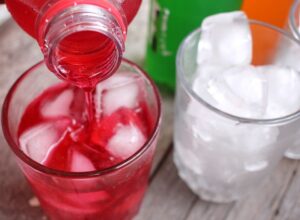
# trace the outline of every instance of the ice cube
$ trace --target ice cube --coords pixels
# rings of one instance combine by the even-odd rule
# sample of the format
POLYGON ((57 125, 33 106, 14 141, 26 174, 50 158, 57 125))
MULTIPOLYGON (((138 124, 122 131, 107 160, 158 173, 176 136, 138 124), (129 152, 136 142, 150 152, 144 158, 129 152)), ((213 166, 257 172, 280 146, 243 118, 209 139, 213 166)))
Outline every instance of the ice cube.
MULTIPOLYGON (((194 137, 199 143, 200 139, 208 149, 210 147, 215 148, 215 146, 222 146, 226 150, 232 149, 236 148, 237 152, 243 152, 246 154, 260 153, 265 148, 276 142, 277 138, 279 134, 278 128, 274 127, 259 126, 254 124, 240 124, 236 121, 227 118, 214 112, 196 101, 192 100, 188 105, 187 110, 187 124, 189 125, 194 137)), ((220 151, 221 147, 216 150, 220 151)))
POLYGON ((246 15, 240 11, 226 13, 222 13, 215 15, 209 16, 202 22, 200 39, 198 45, 197 62, 200 66, 202 64, 209 65, 220 65, 226 67, 238 65, 245 65, 249 64, 252 60, 252 39, 249 24, 246 15))
POLYGON ((134 124, 130 123, 127 125, 123 125, 117 129, 116 133, 115 134, 109 141, 107 146, 107 150, 114 156, 119 158, 126 159, 131 156, 136 152, 143 146, 146 141, 146 138, 139 128, 134 125, 134 124))
MULTIPOLYGON (((181 161, 181 165, 187 167, 194 172, 190 175, 185 170, 186 175, 198 176, 198 180, 201 182, 203 181, 199 171, 202 171, 204 176, 209 179, 217 179, 223 183, 239 182, 236 178, 242 178, 245 171, 258 171, 266 168, 269 164, 263 164, 262 161, 268 161, 274 149, 274 145, 277 141, 279 133, 279 129, 275 127, 262 126, 254 124, 245 124, 226 118, 198 103, 192 100, 188 105, 186 117, 177 129, 181 129, 177 133, 184 134, 176 137, 175 141, 176 143, 176 153, 181 151, 177 149, 182 147, 182 151, 191 151, 191 154, 182 154, 186 156, 185 160, 192 162, 188 165, 181 161), (192 154, 197 155, 198 161, 194 159, 191 155, 192 154), (192 138, 189 137, 191 132, 192 138), (219 169, 220 166, 224 169, 219 169), (214 164, 210 162, 215 161, 214 164)), ((179 157, 178 159, 183 159, 179 157)))
POLYGON ((300 71, 300 64, 299 60, 300 54, 300 46, 289 38, 285 37, 284 37, 280 39, 278 48, 276 52, 274 63, 275 63, 280 66, 284 66, 292 68, 298 71, 300 71))
POLYGON ((298 72, 290 68, 275 66, 269 65, 271 66, 262 66, 257 68, 266 76, 268 83, 268 95, 267 99, 268 101, 265 116, 267 118, 282 117, 294 113, 300 109, 300 77, 298 72))
POLYGON ((226 71, 223 75, 225 81, 228 89, 232 92, 237 99, 241 99, 236 104, 240 105, 244 111, 249 113, 243 117, 261 117, 265 112, 267 101, 268 86, 267 81, 264 75, 259 72, 256 67, 250 66, 232 68, 226 71))
MULTIPOLYGON (((219 109, 236 116, 252 118, 263 118, 267 107, 268 95, 268 82, 265 74, 261 73, 258 69, 252 66, 243 66, 230 68, 225 72, 206 79, 207 81, 200 78, 196 78, 193 85, 193 91, 211 105, 219 109)), ((187 107, 187 115, 191 116, 190 122, 194 137, 202 140, 207 146, 222 143, 229 146, 243 146, 244 151, 250 150, 251 152, 269 145, 277 139, 278 133, 277 129, 265 127, 259 127, 249 124, 239 124, 238 121, 228 119, 225 117, 214 112, 196 100, 191 99, 187 107)))
POLYGON ((45 162, 48 153, 59 143, 66 133, 69 124, 71 120, 65 119, 63 120, 59 120, 52 122, 47 122, 34 126, 27 130, 20 136, 19 140, 20 146, 22 151, 29 156, 29 157, 37 162, 41 163, 45 162))
POLYGON ((224 72, 224 67, 216 65, 198 65, 194 75, 195 78, 194 81, 198 81, 201 80, 201 84, 202 84, 208 80, 209 80, 224 72))
POLYGON ((211 105, 231 114, 242 117, 260 117, 265 113, 267 98, 267 83, 265 77, 255 67, 248 65, 250 66, 244 66, 232 67, 221 73, 213 75, 204 79, 200 77, 196 78, 193 85, 193 90, 202 98, 211 105))
POLYGON ((84 172, 93 171, 95 170, 95 166, 93 164, 87 157, 77 150, 76 149, 72 149, 71 162, 71 172, 84 172))
POLYGON ((64 116, 68 116, 70 113, 70 107, 74 98, 74 94, 72 90, 70 89, 68 89, 59 94, 59 96, 43 105, 41 111, 42 115, 46 117, 64 116))
POLYGON ((96 115, 101 115, 102 111, 106 115, 110 115, 121 107, 132 108, 136 107, 138 103, 138 98, 141 91, 141 84, 143 81, 141 77, 135 74, 128 72, 123 72, 115 75, 109 78, 103 82, 98 85, 96 89, 96 96, 95 100, 96 106, 96 115))

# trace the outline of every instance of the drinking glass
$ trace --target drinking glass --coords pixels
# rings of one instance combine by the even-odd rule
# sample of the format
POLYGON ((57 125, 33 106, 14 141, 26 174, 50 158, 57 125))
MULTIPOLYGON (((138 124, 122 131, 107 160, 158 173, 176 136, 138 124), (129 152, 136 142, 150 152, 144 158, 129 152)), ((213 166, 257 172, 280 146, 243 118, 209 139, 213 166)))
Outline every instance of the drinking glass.
POLYGON ((289 27, 294 36, 299 40, 300 38, 300 29, 299 31, 300 23, 300 19, 299 21, 300 15, 300 0, 295 0, 290 10, 288 22, 289 27))
MULTIPOLYGON (((300 49, 298 45, 292 44, 288 41, 286 40, 282 40, 280 49, 278 51, 278 57, 281 61, 283 63, 287 65, 291 66, 299 71, 300 71, 300 64, 299 60, 300 56, 300 49)), ((292 35, 299 41, 300 39, 300 19, 300 2, 299 0, 295 0, 290 10, 287 28, 292 35)), ((289 147, 285 153, 285 156, 290 159, 295 159, 299 160, 300 158, 300 138, 294 141, 289 147)), ((300 137, 300 134, 296 134, 300 137)))
POLYGON ((105 169, 88 172, 69 172, 52 169, 38 163, 25 154, 20 148, 20 144, 18 138, 18 129, 21 118, 28 105, 42 93, 52 86, 60 82, 47 68, 44 62, 37 64, 22 75, 12 87, 7 96, 3 107, 2 124, 4 133, 7 141, 13 152, 16 156, 18 164, 39 200, 44 211, 49 218, 55 220, 81 220, 85 219, 126 220, 132 219, 138 211, 147 186, 148 178, 151 167, 153 155, 156 147, 161 118, 161 104, 158 91, 152 80, 137 66, 133 63, 127 60, 123 60, 119 69, 116 74, 120 74, 123 72, 130 72, 139 75, 145 83, 145 94, 147 98, 148 105, 152 112, 151 134, 143 146, 129 158, 114 166, 105 169))
MULTIPOLYGON (((256 189, 273 170, 279 162, 287 148, 300 138, 300 111, 277 118, 262 119, 258 118, 245 118, 225 112, 210 104, 192 89, 197 67, 196 59, 198 42, 201 35, 201 28, 188 35, 182 44, 177 55, 177 77, 176 100, 175 127, 174 141, 175 145, 174 160, 180 176, 195 193, 205 200, 217 202, 230 202, 238 199, 256 189)), ((284 39, 294 46, 299 48, 298 42, 291 36, 283 30, 262 22, 249 20, 253 41, 253 58, 252 65, 267 65, 279 63, 276 51, 280 49, 280 41, 284 39)), ((197 74, 206 74, 205 71, 197 74)))

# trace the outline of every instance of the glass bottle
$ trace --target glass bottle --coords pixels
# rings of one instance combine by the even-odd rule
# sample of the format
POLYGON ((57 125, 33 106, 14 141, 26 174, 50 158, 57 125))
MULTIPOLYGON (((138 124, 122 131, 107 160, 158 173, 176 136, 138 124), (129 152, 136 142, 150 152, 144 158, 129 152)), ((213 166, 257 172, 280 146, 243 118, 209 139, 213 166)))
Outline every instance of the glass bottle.
POLYGON ((207 16, 217 13, 228 11, 236 10, 240 9, 243 0, 221 0, 207 1, 193 0, 188 2, 183 0, 169 1, 171 0, 152 0, 150 22, 148 33, 147 50, 145 64, 145 68, 158 84, 160 84, 174 91, 175 83, 175 57, 179 45, 186 35, 188 35, 191 31, 200 26, 202 20, 207 16))

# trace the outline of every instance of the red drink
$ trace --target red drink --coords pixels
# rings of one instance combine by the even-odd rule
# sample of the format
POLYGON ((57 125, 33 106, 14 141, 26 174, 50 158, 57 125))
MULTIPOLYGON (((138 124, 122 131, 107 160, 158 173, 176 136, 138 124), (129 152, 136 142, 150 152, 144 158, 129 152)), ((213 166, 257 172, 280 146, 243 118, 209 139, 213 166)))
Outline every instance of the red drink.
MULTIPOLYGON (((36 0, 32 1, 14 0, 6 0, 5 2, 10 12, 14 18, 17 23, 29 34, 33 37, 37 38, 36 22, 37 22, 39 14, 44 12, 44 7, 48 4, 52 6, 58 3, 64 8, 69 7, 71 2, 73 5, 76 1, 79 4, 87 4, 104 5, 103 3, 110 2, 107 0, 94 0, 96 1, 88 0, 46 0, 36 0)), ((130 23, 136 14, 141 4, 142 0, 117 0, 114 2, 122 2, 120 5, 126 17, 126 23, 130 23)))
MULTIPOLYGON (((142 147, 151 134, 151 130, 153 130, 153 120, 150 115, 146 100, 143 96, 142 87, 142 79, 135 77, 135 74, 124 72, 112 77, 98 85, 93 95, 96 109, 94 118, 90 122, 87 110, 89 104, 85 108, 85 96, 83 90, 62 82, 47 89, 43 93, 30 103, 22 117, 19 127, 19 138, 21 149, 29 156, 36 161, 50 168, 71 172, 84 172, 104 169, 115 165, 128 158, 142 147), (119 90, 124 90, 129 93, 128 103, 111 99, 119 90), (78 165, 76 160, 81 160, 83 164, 78 165), (36 146, 35 144, 43 143, 42 146, 36 146)), ((116 98, 124 99, 124 96, 116 98)))
POLYGON ((3 113, 3 126, 8 142, 18 157, 20 165, 48 217, 54 220, 84 220, 88 219, 123 220, 132 219, 137 212, 147 186, 147 178, 149 174, 158 131, 160 112, 160 105, 157 92, 152 82, 133 64, 125 61, 117 73, 103 82, 117 70, 121 62, 127 31, 127 26, 138 10, 141 0, 112 1, 108 0, 41 0, 33 1, 7 0, 8 8, 21 27, 37 40, 44 54, 46 63, 49 69, 67 82, 53 80, 52 74, 47 73, 43 65, 36 66, 23 76, 16 84, 8 96, 3 113))
POLYGON ((119 66, 125 46, 125 42, 127 33, 127 25, 131 22, 138 10, 142 0, 118 0, 114 1, 108 0, 37 0, 33 1, 13 0, 7 0, 6 3, 13 17, 20 26, 28 33, 37 40, 43 52, 47 66, 53 72, 59 77, 80 87, 94 87, 97 83, 113 74, 119 66))
POLYGON ((137 212, 147 186, 147 182, 155 146, 160 115, 158 95, 151 81, 138 69, 132 64, 124 62, 120 70, 112 77, 98 84, 92 95, 92 99, 94 103, 93 116, 89 121, 84 91, 67 83, 58 81, 50 74, 40 74, 45 70, 44 66, 37 66, 21 78, 13 88, 7 98, 3 113, 3 123, 4 131, 8 141, 19 158, 20 166, 40 201, 43 208, 50 219, 59 220, 75 220, 96 219, 115 220, 132 219, 137 212), (27 94, 22 93, 24 86, 32 84, 31 80, 44 80, 47 85, 39 88, 29 87, 32 91, 27 94), (16 111, 23 112, 20 116, 13 117, 16 111), (27 98, 20 99, 21 94, 27 98), (13 101, 19 102, 17 107, 13 101), (34 94, 34 97, 27 97, 34 94))

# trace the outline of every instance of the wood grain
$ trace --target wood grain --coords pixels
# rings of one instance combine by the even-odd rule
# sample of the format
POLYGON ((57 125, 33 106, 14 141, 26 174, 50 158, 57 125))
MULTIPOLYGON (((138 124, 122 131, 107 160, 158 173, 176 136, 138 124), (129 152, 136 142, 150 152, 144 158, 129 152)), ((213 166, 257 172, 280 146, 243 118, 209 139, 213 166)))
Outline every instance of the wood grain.
POLYGON ((160 169, 158 173, 154 178, 151 184, 142 206, 140 213, 135 220, 183 220, 188 213, 197 198, 188 188, 182 180, 178 177, 176 168, 173 162, 173 157, 172 152, 170 152, 162 167, 160 169))
POLYGON ((298 161, 297 163, 297 169, 294 170, 292 174, 292 178, 283 198, 280 205, 278 206, 276 211, 272 220, 299 220, 300 218, 300 164, 298 161))
POLYGON ((277 169, 270 175, 264 183, 262 187, 257 187, 253 193, 246 198, 235 204, 229 213, 226 219, 227 220, 243 219, 248 220, 256 219, 257 220, 267 220, 272 219, 280 205, 281 205, 281 201, 290 185, 293 178, 293 174, 297 168, 297 162, 285 159, 279 164, 277 169))
POLYGON ((173 100, 173 96, 172 96, 168 94, 162 94, 162 117, 161 132, 157 146, 155 156, 153 163, 152 173, 154 173, 158 167, 160 162, 162 161, 166 153, 170 147, 172 142, 173 132, 173 117, 174 113, 173 100))

